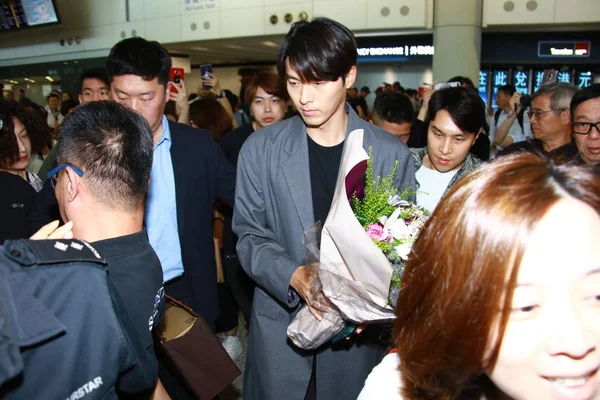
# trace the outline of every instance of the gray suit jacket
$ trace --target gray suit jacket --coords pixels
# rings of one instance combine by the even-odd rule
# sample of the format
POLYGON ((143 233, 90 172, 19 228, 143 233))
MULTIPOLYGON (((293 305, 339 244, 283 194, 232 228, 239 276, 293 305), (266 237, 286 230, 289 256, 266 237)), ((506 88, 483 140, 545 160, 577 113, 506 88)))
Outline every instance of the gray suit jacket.
MULTIPOLYGON (((297 116, 262 129, 250 136, 241 151, 238 162, 235 206, 233 220, 233 229, 239 238, 237 249, 240 263, 257 284, 254 297, 243 398, 264 400, 285 398, 292 400, 303 400, 310 377, 313 355, 317 355, 317 391, 319 399, 355 399, 360 391, 369 372, 380 360, 384 349, 380 344, 368 343, 367 339, 359 335, 339 345, 327 345, 315 352, 305 352, 293 346, 287 339, 286 329, 299 307, 299 295, 289 296, 291 276, 297 267, 304 264, 306 252, 301 240, 303 232, 314 224, 306 130, 303 120, 297 116)), ((392 170, 396 159, 399 163, 395 184, 401 190, 407 187, 415 188, 415 172, 408 148, 394 136, 362 120, 350 109, 346 135, 356 129, 364 129, 364 148, 372 148, 374 176, 387 176, 392 170)))

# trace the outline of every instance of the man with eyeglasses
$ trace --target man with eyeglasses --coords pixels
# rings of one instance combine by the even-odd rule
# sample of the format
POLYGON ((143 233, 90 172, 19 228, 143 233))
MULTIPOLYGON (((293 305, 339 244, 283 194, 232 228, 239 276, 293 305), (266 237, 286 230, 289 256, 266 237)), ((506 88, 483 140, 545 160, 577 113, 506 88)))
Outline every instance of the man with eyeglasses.
POLYGON ((593 84, 577 93, 573 98, 570 106, 574 136, 578 152, 576 159, 579 163, 583 163, 596 166, 596 168, 600 168, 600 84, 593 84))
POLYGON ((569 158, 575 155, 577 151, 573 141, 570 106, 571 100, 578 90, 576 86, 566 83, 555 83, 541 86, 538 91, 534 93, 532 97, 531 108, 528 113, 531 127, 534 138, 542 142, 543 150, 549 153, 550 157, 564 157, 569 158))
POLYGON ((577 154, 577 148, 573 140, 573 133, 570 108, 571 100, 578 91, 576 86, 566 83, 554 83, 541 86, 532 96, 531 107, 527 114, 529 119, 534 140, 514 143, 498 153, 499 156, 519 150, 541 151, 545 153, 556 162, 561 163, 571 159, 577 154))
POLYGON ((58 144, 57 158, 59 165, 47 173, 55 192, 62 220, 72 227, 72 237, 89 242, 106 261, 110 272, 108 276, 121 298, 145 352, 142 367, 155 377, 154 384, 158 382, 158 365, 153 349, 152 329, 161 321, 164 307, 163 273, 160 261, 149 242, 148 235, 144 227, 144 213, 153 159, 153 141, 150 126, 142 115, 112 101, 96 101, 80 105, 62 124, 58 144))

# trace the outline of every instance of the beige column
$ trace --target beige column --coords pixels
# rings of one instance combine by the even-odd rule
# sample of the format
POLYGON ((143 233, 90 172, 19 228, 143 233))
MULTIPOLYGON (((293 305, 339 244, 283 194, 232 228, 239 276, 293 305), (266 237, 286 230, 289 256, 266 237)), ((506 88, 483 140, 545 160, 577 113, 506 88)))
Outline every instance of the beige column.
POLYGON ((479 78, 481 46, 481 28, 483 0, 434 0, 434 34, 433 79, 440 82, 446 81, 454 76, 459 75, 469 77, 477 85, 479 78))

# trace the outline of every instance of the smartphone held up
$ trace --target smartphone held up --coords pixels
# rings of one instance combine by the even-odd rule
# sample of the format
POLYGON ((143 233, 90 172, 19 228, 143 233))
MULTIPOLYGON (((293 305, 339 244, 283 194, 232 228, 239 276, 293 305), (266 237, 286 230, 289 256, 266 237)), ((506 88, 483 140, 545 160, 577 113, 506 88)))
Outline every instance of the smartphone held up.
MULTIPOLYGON (((184 76, 184 69, 182 68, 171 68, 170 72, 169 81, 175 84, 180 84, 182 80, 183 82, 184 76)), ((171 88, 171 93, 178 93, 178 91, 176 87, 172 85, 171 88)))
POLYGON ((201 76, 202 78, 202 88, 208 90, 212 88, 212 85, 208 84, 206 81, 213 79, 213 66, 210 64, 200 65, 201 76))

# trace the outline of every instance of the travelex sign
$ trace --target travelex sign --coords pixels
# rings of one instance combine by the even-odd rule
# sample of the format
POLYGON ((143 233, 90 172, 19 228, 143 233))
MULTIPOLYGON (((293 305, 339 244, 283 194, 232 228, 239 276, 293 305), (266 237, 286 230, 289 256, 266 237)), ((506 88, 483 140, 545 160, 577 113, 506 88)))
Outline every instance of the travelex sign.
POLYGON ((434 46, 428 45, 404 45, 406 46, 384 47, 368 47, 358 48, 358 55, 362 57, 396 56, 432 56, 434 53, 434 46))
POLYGON ((591 43, 588 41, 583 41, 579 42, 573 41, 566 42, 566 41, 555 42, 549 41, 540 41, 538 44, 538 57, 590 57, 591 43))

